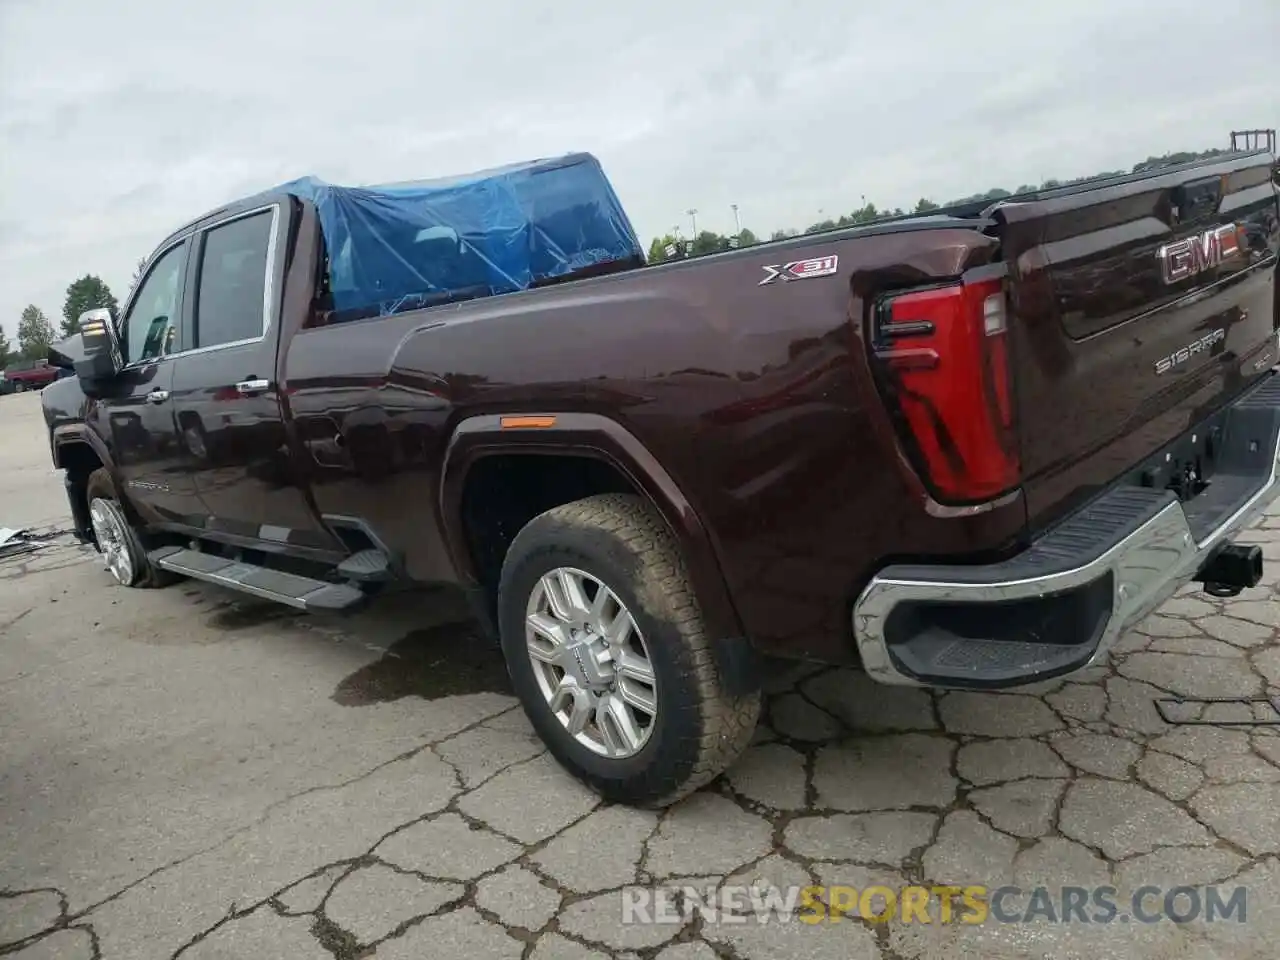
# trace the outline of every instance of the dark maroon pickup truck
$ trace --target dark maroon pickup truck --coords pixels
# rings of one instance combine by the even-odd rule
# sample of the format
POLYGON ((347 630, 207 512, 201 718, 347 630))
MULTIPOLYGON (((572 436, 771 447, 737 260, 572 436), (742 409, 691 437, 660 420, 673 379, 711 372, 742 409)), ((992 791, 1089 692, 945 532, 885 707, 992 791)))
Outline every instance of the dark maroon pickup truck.
POLYGON ((761 666, 781 657, 860 665, 879 683, 992 690, 1057 677, 1099 661, 1119 635, 1189 581, 1226 596, 1259 582, 1261 551, 1231 538, 1276 495, 1280 410, 1277 286, 1280 216, 1270 154, 1240 152, 1209 161, 777 242, 658 266, 620 261, 519 290, 369 312, 337 310, 332 280, 350 250, 335 250, 310 192, 283 190, 217 210, 176 232, 155 251, 119 320, 94 311, 54 357, 78 375, 42 392, 54 463, 62 469, 77 528, 124 586, 155 586, 176 575, 201 579, 310 610, 348 610, 383 591, 436 581, 462 584, 504 650, 515 692, 555 757, 603 795, 630 803, 665 804, 711 780, 747 746, 759 711, 761 666))

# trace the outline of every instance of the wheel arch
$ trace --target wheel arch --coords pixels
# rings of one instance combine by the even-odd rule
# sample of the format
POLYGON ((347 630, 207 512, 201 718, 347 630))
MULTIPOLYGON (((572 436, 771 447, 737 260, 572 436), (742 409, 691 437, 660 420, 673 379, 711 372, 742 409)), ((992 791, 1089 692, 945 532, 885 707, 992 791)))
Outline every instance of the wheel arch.
POLYGON ((82 542, 93 542, 88 508, 87 485, 90 475, 99 469, 107 469, 115 480, 114 465, 109 453, 99 437, 82 424, 64 424, 54 429, 51 435, 51 455, 54 467, 63 471, 63 480, 73 521, 74 532, 82 542))
POLYGON ((86 448, 98 460, 97 467, 105 467, 115 474, 115 468, 110 453, 100 437, 83 424, 64 424, 53 429, 51 437, 52 456, 55 469, 80 469, 83 452, 86 448))
POLYGON ((680 544, 707 628, 719 639, 742 638, 743 628, 724 577, 713 535, 672 476, 637 437, 616 421, 597 413, 535 413, 475 415, 462 421, 452 434, 443 460, 438 505, 445 542, 460 581, 469 586, 484 587, 469 537, 464 512, 464 496, 473 470, 487 458, 506 455, 593 459, 608 467, 657 510, 680 544))

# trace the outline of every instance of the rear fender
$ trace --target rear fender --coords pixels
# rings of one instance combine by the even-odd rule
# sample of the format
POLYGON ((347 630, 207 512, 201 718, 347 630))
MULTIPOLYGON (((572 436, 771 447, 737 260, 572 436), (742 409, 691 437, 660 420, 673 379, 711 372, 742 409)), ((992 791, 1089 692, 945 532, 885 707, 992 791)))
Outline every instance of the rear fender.
POLYGON ((535 415, 481 415, 464 420, 453 433, 445 455, 440 486, 440 511, 446 544, 459 577, 464 584, 475 586, 477 579, 462 521, 462 497, 468 470, 482 457, 498 454, 521 453, 557 454, 596 457, 618 469, 657 509, 680 541, 708 633, 717 640, 743 637, 743 629, 722 574, 719 557, 710 532, 668 472, 635 436, 615 421, 601 415, 585 413, 548 413, 535 415), (522 427, 512 423, 537 424, 522 427))

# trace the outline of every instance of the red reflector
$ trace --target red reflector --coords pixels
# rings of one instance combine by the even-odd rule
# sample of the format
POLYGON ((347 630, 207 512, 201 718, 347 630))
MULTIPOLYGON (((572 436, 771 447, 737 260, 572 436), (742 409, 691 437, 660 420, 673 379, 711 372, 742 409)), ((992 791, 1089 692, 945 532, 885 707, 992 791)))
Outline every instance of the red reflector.
POLYGON ((896 413, 903 441, 917 470, 935 498, 944 503, 972 503, 992 499, 1018 485, 1020 473, 1008 352, 1006 303, 1002 283, 999 279, 904 293, 882 302, 874 337, 885 396, 896 413))

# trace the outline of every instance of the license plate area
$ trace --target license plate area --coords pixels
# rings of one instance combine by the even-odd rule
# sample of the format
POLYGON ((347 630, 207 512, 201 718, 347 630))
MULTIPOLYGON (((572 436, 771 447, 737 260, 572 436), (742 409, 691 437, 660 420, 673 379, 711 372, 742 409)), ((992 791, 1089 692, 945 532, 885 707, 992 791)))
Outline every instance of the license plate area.
MULTIPOLYGON (((1197 497, 1207 489, 1218 470, 1222 454, 1224 432, 1222 423, 1208 423, 1184 435, 1163 451, 1147 460, 1136 472, 1133 481, 1138 486, 1171 491, 1184 503, 1197 497)), ((1225 411, 1217 419, 1225 419, 1225 411)))
POLYGON ((1197 542, 1204 542, 1235 515, 1271 481, 1280 434, 1280 377, 1269 376, 1126 473, 1122 484, 1170 491, 1179 499, 1190 530, 1197 542))

